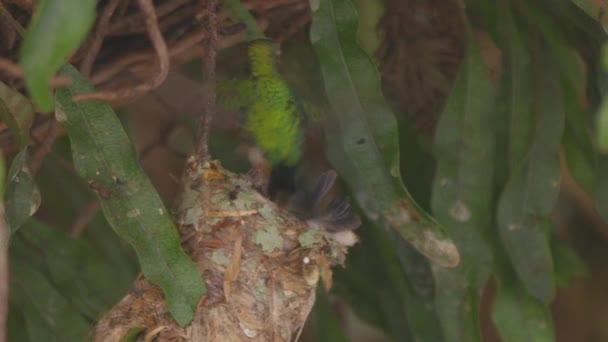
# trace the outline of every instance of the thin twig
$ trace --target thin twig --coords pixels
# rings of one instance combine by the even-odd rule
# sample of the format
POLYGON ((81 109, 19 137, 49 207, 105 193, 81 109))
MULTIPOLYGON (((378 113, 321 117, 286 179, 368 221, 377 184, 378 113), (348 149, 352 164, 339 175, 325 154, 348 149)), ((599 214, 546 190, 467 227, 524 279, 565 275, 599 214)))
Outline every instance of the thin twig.
POLYGON ((0 72, 2 72, 6 74, 10 77, 17 78, 22 78, 23 76, 23 72, 20 66, 17 64, 7 59, 0 57, 0 72))
POLYGON ((122 0, 110 0, 99 16, 98 22, 91 38, 91 43, 81 63, 81 73, 88 78, 91 73, 92 66, 101 48, 108 31, 108 27, 111 19, 116 9, 122 0))
MULTIPOLYGON (((4 73, 10 77, 18 79, 22 79, 24 76, 23 69, 17 64, 7 59, 0 57, 0 72, 4 73)), ((50 84, 51 88, 56 88, 64 86, 71 84, 71 79, 63 75, 59 75, 52 78, 50 84)))
POLYGON ((40 146, 36 150, 32 156, 30 169, 33 176, 37 174, 41 167, 44 159, 46 155, 50 152, 53 145, 58 135, 59 123, 53 117, 49 122, 47 132, 45 137, 40 146))
POLYGON ((23 27, 11 14, 6 8, 2 2, 0 2, 0 15, 4 16, 11 24, 11 25, 17 32, 21 37, 23 37, 25 33, 25 29, 23 27))
MULTIPOLYGON (((95 84, 100 84, 109 80, 117 74, 137 63, 145 63, 153 57, 154 52, 143 52, 141 53, 131 54, 121 57, 110 63, 108 67, 99 71, 92 76, 91 81, 95 84)), ((169 50, 170 56, 174 56, 180 54, 203 41, 207 37, 207 33, 205 29, 200 29, 194 31, 173 45, 169 50)))
POLYGON ((95 99, 109 101, 114 101, 127 98, 134 98, 160 86, 166 78, 169 71, 170 61, 169 52, 165 41, 159 28, 154 6, 151 0, 138 0, 138 4, 146 20, 145 21, 149 37, 152 43, 158 58, 159 70, 155 77, 147 82, 143 83, 131 88, 125 88, 112 91, 108 91, 84 94, 81 94, 74 97, 74 101, 79 101, 95 99))
POLYGON ((258 26, 256 21, 245 5, 240 2, 240 0, 224 0, 223 5, 234 15, 246 26, 245 30, 247 35, 247 40, 251 41, 257 39, 265 38, 264 34, 258 26))
POLYGON ((95 217, 99 211, 101 207, 99 200, 95 199, 86 204, 85 207, 81 210, 79 215, 69 229, 69 235, 73 238, 79 237, 87 226, 95 217))
POLYGON ((197 144, 196 151, 199 162, 206 161, 210 159, 208 144, 211 127, 212 118, 215 111, 215 78, 217 43, 217 0, 206 0, 206 4, 208 16, 208 30, 209 34, 208 43, 207 54, 203 62, 204 63, 205 91, 202 95, 203 97, 203 105, 197 137, 197 144))
POLYGON ((7 328, 6 324, 8 315, 9 297, 9 273, 8 250, 8 241, 9 233, 5 215, 4 206, 3 202, 0 201, 0 342, 7 342, 7 328))
POLYGON ((278 42, 282 42, 288 38, 294 35, 307 25, 312 19, 312 14, 310 10, 305 10, 304 12, 294 18, 286 29, 281 33, 279 35, 276 39, 278 42))
MULTIPOLYGON (((141 27, 144 21, 141 17, 142 13, 136 13, 131 15, 127 15, 116 20, 108 30, 108 35, 111 36, 130 35, 142 32, 141 27)), ((191 0, 176 0, 172 1, 168 1, 158 6, 156 10, 157 17, 160 18, 169 14, 183 5, 188 3, 191 0)))

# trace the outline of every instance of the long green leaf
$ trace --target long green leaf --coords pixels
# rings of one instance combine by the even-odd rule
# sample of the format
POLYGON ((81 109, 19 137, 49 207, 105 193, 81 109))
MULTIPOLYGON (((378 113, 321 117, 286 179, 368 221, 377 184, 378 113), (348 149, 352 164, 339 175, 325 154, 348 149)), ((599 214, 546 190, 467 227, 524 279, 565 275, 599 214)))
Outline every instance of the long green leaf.
POLYGON ((245 26, 246 38, 250 41, 257 39, 261 39, 265 38, 264 34, 258 26, 256 21, 251 14, 247 8, 238 0, 224 0, 223 5, 228 8, 231 13, 237 17, 238 21, 242 22, 245 26))
POLYGON ((589 269, 580 256, 567 244, 554 234, 553 233, 551 240, 551 248, 555 266, 555 280, 557 285, 563 287, 568 287, 572 279, 577 276, 585 275, 589 273, 589 269))
POLYGON ((536 341, 534 342, 553 342, 555 339, 551 314, 547 305, 532 297, 528 293, 515 278, 515 275, 508 271, 508 275, 502 275, 497 276, 497 280, 498 284, 496 297, 492 307, 492 318, 504 342, 536 341))
POLYGON ((91 327, 84 317, 80 315, 73 305, 61 294, 44 274, 23 260, 16 258, 11 258, 11 287, 10 291, 12 306, 17 306, 22 311, 26 330, 31 341, 83 341, 91 327))
MULTIPOLYGON (((500 197, 498 211, 498 224, 501 239, 517 273, 532 296, 546 303, 550 302, 554 294, 553 267, 549 241, 548 227, 545 220, 553 208, 559 192, 560 178, 559 148, 564 128, 564 112, 561 100, 561 86, 559 76, 547 47, 543 45, 537 49, 535 66, 538 74, 535 86, 536 104, 533 110, 538 116, 537 121, 532 117, 525 119, 515 116, 510 119, 512 128, 527 125, 532 127, 534 133, 533 140, 518 166, 510 169, 510 177, 500 197)), ((518 139, 518 136, 511 135, 510 140, 518 139)))
MULTIPOLYGON (((400 147, 403 143, 399 136, 399 126, 394 115, 385 100, 380 87, 380 79, 375 67, 370 62, 374 62, 372 58, 382 39, 379 29, 381 25, 380 20, 384 11, 384 2, 379 0, 353 0, 353 4, 356 10, 358 22, 351 21, 343 23, 352 30, 357 32, 357 44, 367 56, 356 54, 357 49, 354 45, 348 50, 353 57, 350 57, 351 73, 353 81, 364 107, 369 111, 375 110, 374 115, 368 115, 368 123, 386 165, 393 173, 395 166, 401 164, 400 160, 401 154, 400 147), (356 66, 357 61, 366 62, 369 68, 359 70, 356 66)), ((419 296, 429 299, 432 295, 434 285, 432 272, 428 261, 407 242, 401 239, 397 230, 389 229, 389 236, 393 239, 398 258, 408 277, 409 282, 414 293, 419 296)), ((399 166, 399 174, 394 181, 403 189, 407 189, 404 185, 402 168, 399 166)), ((407 198, 411 201, 416 210, 422 212, 407 190, 405 190, 407 198)))
POLYGON ((42 112, 50 112, 53 108, 53 101, 49 87, 51 78, 66 61, 67 57, 78 47, 95 21, 96 0, 40 0, 37 5, 36 9, 24 38, 20 53, 20 61, 25 73, 25 81, 31 96, 42 112))
POLYGON ((5 122, 12 133, 21 150, 13 159, 9 172, 5 191, 3 193, 3 197, 6 204, 6 217, 7 223, 10 229, 10 234, 14 233, 28 218, 36 212, 40 204, 41 198, 37 187, 30 173, 29 167, 27 146, 29 142, 30 130, 34 115, 34 110, 29 100, 18 92, 12 89, 0 82, 0 118, 5 122))
POLYGON ((8 341, 30 342, 26 329, 26 322, 23 316, 21 307, 20 305, 11 303, 9 309, 9 313, 7 321, 7 327, 8 341))
POLYGON ((29 100, 17 91, 0 82, 0 118, 8 127, 11 131, 16 141, 21 148, 26 147, 29 141, 31 124, 32 124, 35 112, 33 107, 29 100))
POLYGON ((369 56, 373 56, 380 45, 382 36, 379 31, 380 29, 380 21, 385 9, 385 5, 384 1, 378 0, 352 0, 353 4, 356 8, 359 18, 359 22, 357 35, 358 41, 361 47, 369 56))
POLYGON ((608 31, 608 16, 605 14, 608 10, 608 6, 605 2, 593 0, 571 0, 572 2, 587 14, 591 18, 598 21, 604 29, 604 30, 608 31))
MULTIPOLYGON (((95 196, 79 177, 74 177, 73 173, 69 172, 54 158, 45 158, 41 169, 37 176, 37 182, 39 186, 42 198, 56 198, 60 193, 64 200, 60 201, 45 201, 45 220, 58 227, 69 227, 74 223, 74 219, 94 200, 95 196)), ((97 253, 112 266, 114 277, 114 288, 123 289, 131 285, 140 270, 136 255, 131 246, 117 236, 104 217, 101 211, 87 224, 79 239, 86 241, 91 247, 97 253)), ((53 152, 65 160, 71 160, 69 137, 65 135, 56 140, 53 146, 53 152)))
POLYGON ((608 153, 608 100, 604 99, 601 104, 598 111, 597 115, 596 132, 596 141, 600 152, 604 153, 608 153))
POLYGON ((428 341, 439 342, 444 340, 441 329, 437 329, 439 323, 435 312, 432 294, 432 286, 430 295, 424 296, 418 295, 411 285, 408 278, 400 264, 392 241, 382 229, 367 222, 359 232, 362 242, 350 250, 346 269, 335 269, 336 281, 335 288, 336 292, 347 299, 361 319, 384 331, 398 341, 428 341))
POLYGON ((447 340, 452 341, 480 341, 479 318, 479 297, 489 276, 492 265, 492 252, 487 236, 492 223, 493 200, 493 173, 486 170, 493 170, 495 146, 495 115, 493 86, 486 66, 473 34, 468 32, 468 48, 456 82, 439 120, 436 134, 435 145, 437 164, 432 201, 433 212, 438 220, 448 227, 451 235, 461 252, 462 261, 458 267, 453 269, 435 269, 436 291, 436 306, 447 340))
POLYGON ((41 201, 40 193, 29 170, 29 159, 27 147, 25 147, 14 157, 9 170, 4 198, 5 202, 6 218, 11 234, 17 231, 39 208, 41 201))
POLYGON ((320 290, 317 294, 313 313, 314 335, 315 340, 320 341, 348 342, 349 340, 345 332, 343 327, 342 327, 330 302, 328 294, 320 290))
MULTIPOLYGON (((82 239, 73 239, 58 228, 49 226, 35 219, 31 219, 24 226, 16 237, 11 247, 11 256, 17 256, 37 269, 46 273, 56 289, 60 293, 68 299, 82 316, 94 323, 102 312, 110 308, 128 289, 131 283, 122 281, 109 263, 82 239)), ((134 280, 133 276, 129 280, 134 280)))
POLYGON ((598 163, 598 179, 595 187, 594 196, 594 201, 595 207, 598 213, 602 218, 604 222, 608 222, 608 155, 604 155, 606 154, 600 156, 598 163))
POLYGON ((201 275, 196 266, 181 249, 179 236, 170 216, 150 182, 141 169, 130 142, 113 111, 107 103, 94 101, 76 103, 71 99, 74 95, 94 91, 93 87, 70 65, 62 69, 62 74, 69 76, 73 80, 73 84, 57 91, 56 99, 57 103, 56 118, 62 123, 70 138, 74 163, 78 172, 97 194, 108 222, 121 237, 132 245, 138 255, 143 272, 148 279, 162 288, 172 315, 181 326, 191 321, 199 299, 205 290, 201 275))
POLYGON ((311 29, 311 40, 320 63, 325 87, 333 112, 329 120, 337 124, 328 128, 328 155, 334 166, 344 177, 351 189, 356 189, 355 197, 368 217, 397 232, 423 254, 439 265, 453 267, 459 263, 458 251, 441 226, 419 208, 410 197, 400 178, 398 135, 396 120, 384 100, 378 75, 373 63, 357 43, 357 14, 349 0, 322 1, 313 15, 313 25, 311 29))
MULTIPOLYGON (((603 89, 603 99, 597 114, 596 135, 596 139, 599 149, 602 154, 599 158, 597 171, 599 176, 597 182, 594 194, 594 201, 596 209, 604 221, 604 222, 608 222, 608 140, 608 97, 606 89, 603 89)), ((604 74, 608 73, 608 43, 605 43, 602 50, 602 68, 604 74)))

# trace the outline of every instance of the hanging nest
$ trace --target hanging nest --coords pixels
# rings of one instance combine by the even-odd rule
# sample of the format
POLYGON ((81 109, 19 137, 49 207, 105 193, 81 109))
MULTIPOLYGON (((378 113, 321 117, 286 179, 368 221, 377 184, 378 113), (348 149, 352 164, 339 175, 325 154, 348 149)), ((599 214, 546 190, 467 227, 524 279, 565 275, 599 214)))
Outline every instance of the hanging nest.
POLYGON ((387 0, 385 16, 381 19, 380 26, 384 33, 384 38, 377 52, 385 92, 395 108, 412 119, 419 132, 429 136, 433 135, 438 116, 451 89, 463 57, 466 40, 465 21, 463 9, 460 0, 387 0))
POLYGON ((176 215, 185 250, 197 264, 206 282, 207 291, 198 306, 193 322, 186 327, 181 327, 171 318, 160 289, 140 276, 129 293, 98 322, 93 335, 95 341, 119 341, 130 333, 137 333, 147 341, 154 339, 160 341, 292 341, 299 334, 314 303, 317 285, 321 278, 326 288, 331 286, 331 266, 344 262, 347 247, 333 239, 325 230, 311 228, 255 191, 247 179, 228 172, 215 161, 200 167, 192 157, 187 167, 180 204, 176 215))

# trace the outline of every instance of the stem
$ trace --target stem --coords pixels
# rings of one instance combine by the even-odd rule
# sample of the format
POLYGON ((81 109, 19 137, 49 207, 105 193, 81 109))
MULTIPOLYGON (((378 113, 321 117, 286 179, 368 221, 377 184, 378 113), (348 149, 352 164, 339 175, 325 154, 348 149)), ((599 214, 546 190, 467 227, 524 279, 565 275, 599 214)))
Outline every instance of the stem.
POLYGON ((242 4, 239 0, 224 0, 224 4, 230 13, 236 16, 239 21, 245 24, 246 39, 249 41, 266 38, 265 36, 258 26, 256 21, 248 10, 242 4))

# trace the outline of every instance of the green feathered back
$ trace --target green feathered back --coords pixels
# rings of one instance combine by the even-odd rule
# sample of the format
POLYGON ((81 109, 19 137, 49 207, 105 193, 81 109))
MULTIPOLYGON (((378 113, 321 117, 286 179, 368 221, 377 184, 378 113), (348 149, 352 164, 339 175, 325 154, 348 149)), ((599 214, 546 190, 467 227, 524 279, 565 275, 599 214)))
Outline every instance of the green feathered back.
POLYGON ((278 71, 275 64, 275 50, 272 42, 268 40, 257 40, 250 43, 248 50, 251 65, 253 80, 253 103, 248 112, 246 128, 252 133, 258 146, 265 152, 269 162, 273 165, 280 163, 288 165, 295 165, 301 157, 301 130, 300 123, 301 119, 298 107, 288 86, 278 71))

